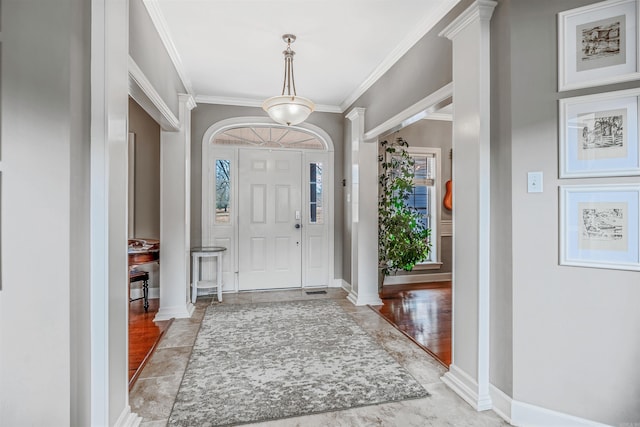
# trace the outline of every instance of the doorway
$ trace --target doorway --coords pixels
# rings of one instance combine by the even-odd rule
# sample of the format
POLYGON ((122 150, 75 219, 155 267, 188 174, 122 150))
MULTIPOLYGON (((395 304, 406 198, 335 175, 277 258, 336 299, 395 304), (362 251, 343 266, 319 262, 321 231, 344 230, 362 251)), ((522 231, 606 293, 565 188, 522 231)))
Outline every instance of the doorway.
POLYGON ((406 203, 422 214, 431 233, 429 238, 431 251, 428 258, 414 266, 411 272, 400 271, 386 277, 380 297, 384 305, 374 307, 377 311, 417 344, 432 355, 446 367, 451 364, 452 322, 452 290, 453 242, 452 209, 445 201, 449 193, 447 183, 451 184, 452 162, 452 119, 450 114, 444 114, 441 109, 436 120, 428 116, 378 139, 391 141, 399 136, 409 143, 407 150, 414 161, 414 187, 406 203))
POLYGON ((128 267, 127 276, 129 284, 126 288, 128 304, 128 341, 129 387, 132 387, 149 357, 168 325, 168 321, 155 322, 154 318, 159 309, 160 301, 160 268, 159 259, 161 247, 160 242, 160 145, 161 127, 139 103, 129 97, 128 114, 128 128, 129 132, 128 149, 128 267))
MULTIPOLYGON (((228 292, 333 286, 333 145, 327 134, 317 127, 306 124, 288 127, 273 124, 260 119, 231 119, 211 126, 203 138, 202 165, 202 246, 226 246, 222 269, 223 291, 228 292)), ((202 276, 213 279, 216 273, 215 261, 202 261, 202 276)))

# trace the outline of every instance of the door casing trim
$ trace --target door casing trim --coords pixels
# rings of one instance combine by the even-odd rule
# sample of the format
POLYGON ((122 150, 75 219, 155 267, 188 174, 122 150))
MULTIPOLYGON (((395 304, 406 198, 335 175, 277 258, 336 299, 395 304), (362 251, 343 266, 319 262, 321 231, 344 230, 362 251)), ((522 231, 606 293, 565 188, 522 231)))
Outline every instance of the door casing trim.
MULTIPOLYGON (((205 201, 210 191, 210 186, 208 168, 211 160, 209 147, 216 135, 229 129, 237 127, 266 126, 283 127, 272 122, 269 118, 261 117, 236 117, 217 122, 208 127, 202 138, 201 191, 201 243, 211 242, 213 237, 210 233, 208 221, 208 207, 205 201)), ((328 225, 328 243, 327 248, 328 270, 328 282, 327 286, 331 286, 335 278, 335 256, 334 252, 335 244, 335 204, 334 179, 335 175, 334 158, 334 144, 332 139, 326 131, 319 127, 308 123, 304 123, 289 127, 312 134, 325 144, 325 151, 328 155, 328 172, 325 186, 328 195, 327 202, 329 214, 327 219, 328 225)), ((237 275, 234 274, 234 291, 238 293, 237 275)), ((304 153, 309 152, 316 152, 320 150, 306 150, 297 148, 295 149, 304 153)))

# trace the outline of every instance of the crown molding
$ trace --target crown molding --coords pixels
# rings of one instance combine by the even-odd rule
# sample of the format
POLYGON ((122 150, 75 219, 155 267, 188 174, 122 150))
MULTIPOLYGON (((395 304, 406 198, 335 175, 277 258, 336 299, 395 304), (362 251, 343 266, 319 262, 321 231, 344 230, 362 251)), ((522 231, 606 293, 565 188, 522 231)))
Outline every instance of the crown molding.
MULTIPOLYGON (((433 13, 423 19, 394 49, 370 75, 361 83, 359 87, 346 98, 339 106, 333 105, 316 105, 315 111, 342 114, 361 96, 383 76, 405 54, 423 37, 454 7, 462 0, 446 0, 433 13)), ((188 77, 180 56, 169 32, 168 26, 158 0, 142 0, 170 58, 188 94, 194 94, 192 83, 188 77)), ((198 95, 194 97, 197 103, 253 107, 262 107, 263 100, 203 95, 198 95)), ((495 3, 489 0, 477 0, 482 3, 495 3)))
POLYGON ((175 131, 179 129, 180 124, 179 120, 172 111, 134 60, 129 56, 128 68, 129 80, 129 95, 165 130, 175 131))
MULTIPOLYGON (((262 108, 263 100, 259 100, 247 98, 224 97, 220 96, 198 95, 194 98, 197 103, 206 104, 227 105, 234 106, 253 107, 262 108)), ((319 104, 315 106, 315 111, 318 112, 338 113, 340 114, 344 112, 337 106, 319 104)))
POLYGON ((187 93, 192 94, 194 93, 191 81, 188 77, 180 56, 169 32, 167 23, 157 0, 143 0, 143 2, 151 19, 172 62, 187 93))
POLYGON ((396 47, 368 77, 364 82, 341 103, 340 108, 345 111, 389 70, 405 54, 423 37, 455 6, 462 0, 448 0, 443 2, 433 13, 423 19, 396 47))
POLYGON ((254 99, 246 98, 227 97, 206 95, 197 95, 195 99, 197 103, 237 106, 249 107, 253 107, 262 108, 262 101, 254 99))

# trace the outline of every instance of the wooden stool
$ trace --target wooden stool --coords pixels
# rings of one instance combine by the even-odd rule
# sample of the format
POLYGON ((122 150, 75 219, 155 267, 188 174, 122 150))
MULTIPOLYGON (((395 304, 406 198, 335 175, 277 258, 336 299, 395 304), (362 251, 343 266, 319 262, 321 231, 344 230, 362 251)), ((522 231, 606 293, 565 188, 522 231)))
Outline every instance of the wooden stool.
POLYGON ((133 282, 143 281, 142 286, 143 296, 135 299, 130 298, 130 302, 136 301, 142 299, 144 300, 144 309, 146 313, 149 307, 148 296, 148 285, 149 273, 145 271, 130 270, 129 275, 129 287, 133 282))

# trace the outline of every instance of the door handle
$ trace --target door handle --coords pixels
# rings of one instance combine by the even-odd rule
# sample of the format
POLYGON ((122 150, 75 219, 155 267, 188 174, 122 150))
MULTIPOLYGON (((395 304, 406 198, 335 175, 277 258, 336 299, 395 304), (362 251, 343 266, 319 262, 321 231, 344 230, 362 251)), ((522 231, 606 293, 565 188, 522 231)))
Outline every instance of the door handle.
POLYGON ((295 224, 295 228, 298 229, 299 229, 303 226, 300 224, 295 224))

